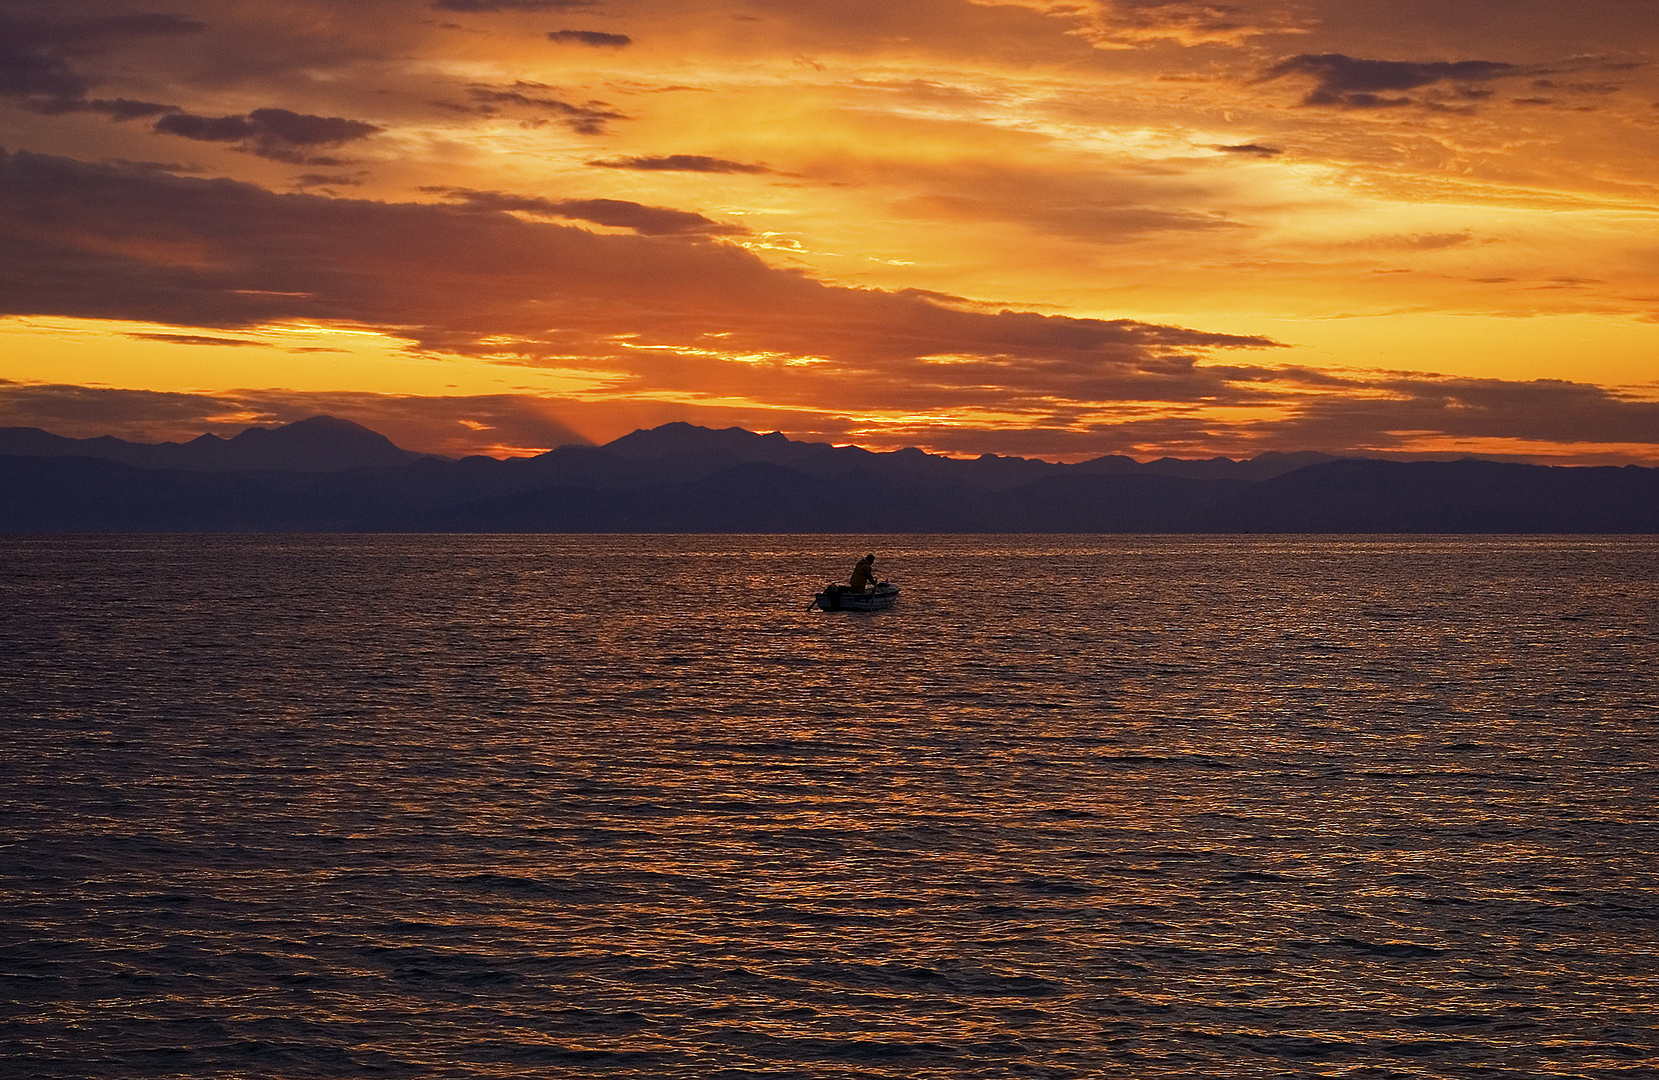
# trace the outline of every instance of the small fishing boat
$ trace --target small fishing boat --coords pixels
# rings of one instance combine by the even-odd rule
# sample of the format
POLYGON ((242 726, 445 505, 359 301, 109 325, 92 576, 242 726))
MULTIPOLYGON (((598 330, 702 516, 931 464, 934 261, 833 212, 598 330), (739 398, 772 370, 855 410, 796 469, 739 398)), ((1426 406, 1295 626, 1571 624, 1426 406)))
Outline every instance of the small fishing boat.
POLYGON ((809 609, 815 606, 824 611, 870 611, 890 608, 895 604, 899 593, 898 587, 886 581, 882 581, 870 588, 856 591, 844 584, 830 584, 815 597, 809 609))

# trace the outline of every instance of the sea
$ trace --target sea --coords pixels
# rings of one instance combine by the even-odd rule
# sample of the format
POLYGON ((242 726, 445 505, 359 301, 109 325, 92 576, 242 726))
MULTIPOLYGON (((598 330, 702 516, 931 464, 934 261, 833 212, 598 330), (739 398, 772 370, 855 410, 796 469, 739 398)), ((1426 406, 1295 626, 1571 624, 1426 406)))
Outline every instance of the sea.
POLYGON ((103 536, 0 537, 0 1074, 8 1077, 855 1078, 1102 1077, 1627 1078, 1659 1076, 1659 538, 1528 536, 103 536), (902 594, 891 611, 825 614, 807 604, 867 551, 902 594))

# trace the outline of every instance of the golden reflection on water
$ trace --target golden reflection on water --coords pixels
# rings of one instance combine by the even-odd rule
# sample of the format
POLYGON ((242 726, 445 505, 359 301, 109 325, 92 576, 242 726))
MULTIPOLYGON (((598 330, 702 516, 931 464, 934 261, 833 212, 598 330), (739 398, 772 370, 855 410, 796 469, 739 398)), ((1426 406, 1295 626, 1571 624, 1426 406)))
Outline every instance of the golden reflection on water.
POLYGON ((121 1075, 660 1075, 931 1076, 1629 1075, 1659 1054, 1653 900, 1659 844, 1651 811, 1655 742, 1653 541, 1201 538, 444 538, 14 539, 3 646, 19 663, 0 691, 19 721, 3 771, 6 929, 0 977, 34 1017, 4 1030, 33 1075, 78 1076, 91 1046, 121 1075), (906 591, 899 608, 873 617, 803 613, 805 598, 839 568, 845 550, 876 550, 906 591), (1022 581, 1032 603, 990 606, 985 581, 1022 581))

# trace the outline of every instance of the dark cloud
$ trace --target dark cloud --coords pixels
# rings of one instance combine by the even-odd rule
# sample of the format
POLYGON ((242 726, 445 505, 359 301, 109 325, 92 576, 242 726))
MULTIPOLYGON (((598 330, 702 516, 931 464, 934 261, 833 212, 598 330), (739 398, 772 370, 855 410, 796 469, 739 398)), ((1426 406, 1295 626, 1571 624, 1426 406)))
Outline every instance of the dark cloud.
MULTIPOLYGON (((1421 62, 1370 60, 1331 53, 1294 55, 1271 68, 1263 75, 1265 82, 1292 75, 1311 76, 1316 86, 1302 99, 1302 105, 1365 109, 1393 107, 1415 103, 1402 93, 1440 83, 1471 84, 1524 74, 1527 70, 1511 64, 1491 61, 1421 62)), ((1474 99, 1488 93, 1479 88, 1466 86, 1459 92, 1474 99)))
POLYGON ((435 9, 456 12, 481 13, 509 11, 520 12, 541 12, 586 9, 594 6, 593 0, 434 0, 431 6, 435 9))
POLYGON ((1274 157, 1283 153, 1283 149, 1252 143, 1247 144, 1225 145, 1213 145, 1209 148, 1225 153, 1245 155, 1260 157, 1274 157))
POLYGON ((261 108, 244 115, 209 117, 180 112, 164 116, 153 125, 156 132, 175 135, 199 141, 234 143, 247 152, 270 159, 298 164, 339 165, 338 159, 309 156, 306 151, 321 147, 335 147, 370 137, 384 130, 373 124, 337 117, 326 117, 302 114, 279 108, 261 108))
POLYGON ((1422 431, 1463 439, 1507 439, 1564 444, 1659 444, 1659 402, 1640 400, 1601 387, 1558 380, 1513 381, 1404 374, 1361 382, 1368 395, 1320 395, 1300 404, 1288 420, 1268 426, 1278 439, 1308 445, 1395 447, 1413 445, 1422 431))
POLYGON ((202 173, 206 171, 203 165, 195 164, 144 161, 138 161, 116 158, 104 159, 104 164, 121 169, 141 170, 183 174, 202 173))
POLYGON ((234 411, 235 403, 216 397, 198 394, 61 385, 28 384, 0 378, 0 426, 38 427, 74 438, 107 434, 143 440, 156 428, 166 429, 175 424, 198 424, 206 419, 234 411))
MULTIPOLYGON (((91 81, 74 73, 60 60, 19 50, 11 43, 0 45, 0 95, 15 98, 39 97, 48 100, 73 100, 90 88, 91 81)), ((4 35, 5 27, 0 24, 0 35, 4 35)))
POLYGON ((263 343, 241 339, 202 335, 151 333, 132 333, 125 336, 131 339, 190 345, 230 347, 263 347, 263 343))
POLYGON ((101 79, 82 70, 86 58, 139 37, 191 34, 205 29, 204 24, 168 14, 137 14, 80 19, 31 19, 0 13, 0 95, 32 111, 49 114, 89 112, 105 114, 118 121, 169 112, 171 106, 125 99, 89 99, 85 96, 101 79))
POLYGON ((629 157, 589 160, 585 164, 592 167, 645 171, 671 171, 728 174, 761 174, 773 172, 771 168, 763 164, 753 164, 700 155, 675 154, 663 156, 629 157))
POLYGON ((651 236, 696 235, 735 235, 747 233, 742 227, 718 222, 696 213, 612 199, 580 199, 556 200, 498 192, 456 188, 424 188, 423 190, 441 194, 471 210, 520 212, 542 217, 584 221, 609 227, 630 229, 639 234, 651 236))
POLYGON ((572 30, 566 29, 546 33, 548 40, 557 43, 569 43, 597 47, 621 48, 632 44, 632 39, 627 35, 592 31, 572 30))
POLYGON ((551 88, 541 83, 520 81, 503 88, 477 84, 468 88, 469 95, 477 102, 476 111, 493 115, 503 105, 521 106, 551 113, 573 131, 586 135, 605 134, 607 121, 626 119, 625 115, 614 110, 604 102, 592 101, 579 105, 539 93, 551 88))
POLYGON ((366 173, 352 174, 337 174, 305 173, 296 177, 294 186, 298 189, 327 189, 339 187, 352 187, 361 186, 366 173))
POLYGON ((176 15, 161 13, 134 13, 81 19, 32 21, 8 16, 0 16, 0 24, 6 27, 9 43, 13 46, 51 52, 75 54, 98 50, 111 44, 121 44, 135 37, 193 34, 206 30, 206 24, 176 15))

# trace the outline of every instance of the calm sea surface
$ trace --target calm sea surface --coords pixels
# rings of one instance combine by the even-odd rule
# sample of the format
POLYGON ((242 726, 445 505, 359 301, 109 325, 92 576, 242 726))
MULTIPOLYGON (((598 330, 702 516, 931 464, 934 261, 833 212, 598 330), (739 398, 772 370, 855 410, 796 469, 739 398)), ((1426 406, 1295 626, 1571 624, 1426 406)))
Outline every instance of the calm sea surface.
POLYGON ((0 1072, 8 1077, 1652 1077, 1659 1073, 1659 538, 885 537, 9 537, 0 542, 0 1072), (869 549, 904 592, 898 608, 874 615, 804 611, 811 594, 869 549))

